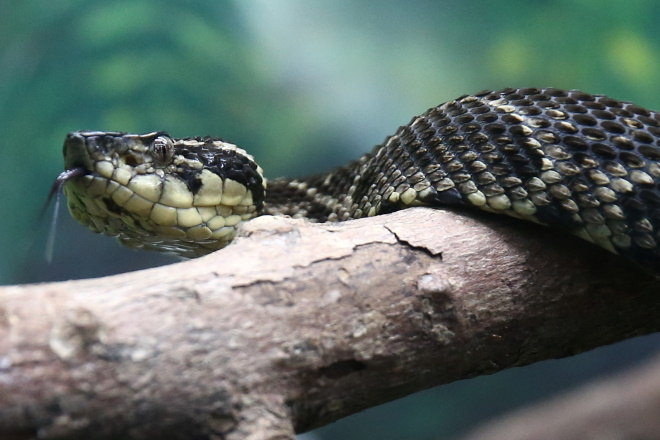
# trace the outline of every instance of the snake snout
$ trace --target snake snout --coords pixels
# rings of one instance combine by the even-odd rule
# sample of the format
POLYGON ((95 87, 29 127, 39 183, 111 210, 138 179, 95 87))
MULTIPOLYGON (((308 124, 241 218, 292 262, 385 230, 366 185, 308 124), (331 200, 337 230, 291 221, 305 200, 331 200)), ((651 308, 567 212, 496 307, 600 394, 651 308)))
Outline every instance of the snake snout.
POLYGON ((79 132, 73 132, 68 134, 64 142, 63 151, 65 162, 65 169, 68 170, 83 168, 84 169, 91 169, 91 163, 86 143, 85 137, 79 132))

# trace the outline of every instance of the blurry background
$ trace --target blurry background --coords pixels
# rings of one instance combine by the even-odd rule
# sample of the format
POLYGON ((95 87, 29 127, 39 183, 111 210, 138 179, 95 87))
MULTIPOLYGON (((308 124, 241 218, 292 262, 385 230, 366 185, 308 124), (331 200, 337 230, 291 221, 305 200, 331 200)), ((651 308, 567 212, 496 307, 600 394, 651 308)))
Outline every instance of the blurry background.
MULTIPOLYGON (((74 223, 63 208, 60 213, 53 264, 45 263, 44 251, 49 219, 39 220, 39 214, 53 179, 62 171, 61 145, 66 132, 83 129, 145 132, 164 129, 174 136, 215 135, 249 149, 270 177, 317 172, 357 157, 424 109, 466 93, 488 88, 539 86, 578 88, 660 109, 660 3, 655 0, 514 0, 494 2, 471 0, 418 0, 414 1, 318 0, 169 0, 64 0, 56 2, 0 0, 0 285, 98 276, 173 262, 172 258, 120 248, 111 238, 97 236, 74 223)), ((446 439, 460 434, 482 419, 571 387, 590 376, 607 373, 644 358, 660 346, 658 335, 636 339, 561 361, 550 361, 438 388, 359 414, 312 433, 307 439, 446 439)))

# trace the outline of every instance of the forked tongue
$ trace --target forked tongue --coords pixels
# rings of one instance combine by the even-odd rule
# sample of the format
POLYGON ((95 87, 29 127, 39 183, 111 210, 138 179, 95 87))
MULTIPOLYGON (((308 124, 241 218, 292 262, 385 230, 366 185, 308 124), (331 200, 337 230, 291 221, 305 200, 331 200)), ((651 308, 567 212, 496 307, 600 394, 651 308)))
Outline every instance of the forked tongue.
POLYGON ((63 185, 68 181, 88 173, 85 169, 81 167, 64 171, 56 178, 52 186, 47 199, 42 209, 40 216, 40 222, 43 221, 44 216, 54 197, 55 199, 55 206, 50 224, 45 251, 45 258, 49 265, 52 261, 54 249, 58 215, 62 190, 63 185))

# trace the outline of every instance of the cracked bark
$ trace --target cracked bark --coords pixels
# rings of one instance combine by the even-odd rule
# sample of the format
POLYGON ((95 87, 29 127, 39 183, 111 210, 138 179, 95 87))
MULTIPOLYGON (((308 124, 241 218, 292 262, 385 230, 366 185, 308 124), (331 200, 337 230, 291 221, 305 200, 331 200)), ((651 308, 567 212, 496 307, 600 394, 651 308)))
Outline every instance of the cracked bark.
POLYGON ((416 208, 388 215, 337 224, 312 225, 298 220, 264 217, 248 222, 236 244, 206 257, 174 265, 105 278, 37 285, 0 288, 0 433, 6 438, 43 438, 286 439, 354 412, 432 386, 545 359, 571 355, 600 345, 660 330, 658 282, 621 260, 573 238, 513 220, 416 208))

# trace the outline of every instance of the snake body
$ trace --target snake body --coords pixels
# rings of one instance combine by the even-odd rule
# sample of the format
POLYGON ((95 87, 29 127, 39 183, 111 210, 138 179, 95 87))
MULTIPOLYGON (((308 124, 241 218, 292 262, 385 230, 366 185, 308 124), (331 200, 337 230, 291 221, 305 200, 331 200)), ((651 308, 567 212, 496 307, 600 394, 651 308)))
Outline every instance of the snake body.
POLYGON ((462 205, 532 221, 567 231, 636 262, 652 272, 660 273, 660 114, 630 103, 573 90, 527 88, 487 91, 458 98, 425 111, 358 160, 324 174, 298 179, 277 179, 266 182, 262 170, 247 152, 218 138, 173 139, 162 131, 141 135, 110 132, 77 132, 68 134, 64 146, 66 177, 62 177, 70 211, 76 219, 96 232, 116 236, 126 245, 175 253, 185 257, 197 257, 225 246, 236 235, 237 224, 263 214, 288 215, 318 221, 339 221, 375 215, 415 205, 432 206, 462 205))

